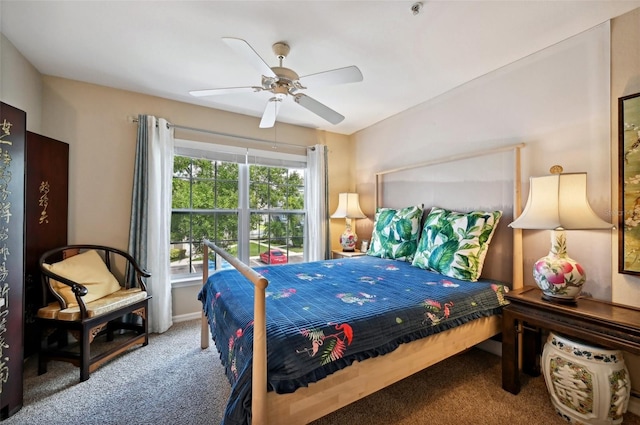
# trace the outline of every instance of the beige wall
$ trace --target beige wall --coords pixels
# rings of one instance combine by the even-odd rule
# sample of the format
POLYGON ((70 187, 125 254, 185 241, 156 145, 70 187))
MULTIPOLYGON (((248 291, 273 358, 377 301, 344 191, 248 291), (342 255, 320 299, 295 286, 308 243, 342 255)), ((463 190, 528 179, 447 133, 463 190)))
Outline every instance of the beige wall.
MULTIPOLYGON (((329 214, 332 214, 336 209, 338 205, 338 194, 345 192, 353 192, 355 189, 354 183, 355 162, 353 148, 352 144, 348 136, 332 133, 325 133, 326 136, 323 142, 328 148, 330 160, 328 165, 330 198, 329 199, 329 214)), ((345 228, 345 219, 330 219, 331 249, 342 249, 340 245, 339 239, 345 228)))
MULTIPOLYGON (((618 211, 618 109, 617 98, 640 92, 640 28, 640 9, 636 9, 611 21, 611 140, 612 164, 612 211, 618 211)), ((615 231, 612 246, 612 301, 640 307, 640 277, 617 273, 618 267, 618 235, 615 231)), ((625 353, 625 359, 628 364, 634 388, 640 388, 640 356, 635 356, 625 353)), ((637 407, 635 411, 640 411, 640 402, 636 401, 637 407)))
POLYGON ((27 113, 27 130, 38 133, 40 132, 42 108, 42 84, 40 75, 36 68, 25 59, 22 55, 4 35, 0 33, 0 100, 5 103, 24 111, 27 113))

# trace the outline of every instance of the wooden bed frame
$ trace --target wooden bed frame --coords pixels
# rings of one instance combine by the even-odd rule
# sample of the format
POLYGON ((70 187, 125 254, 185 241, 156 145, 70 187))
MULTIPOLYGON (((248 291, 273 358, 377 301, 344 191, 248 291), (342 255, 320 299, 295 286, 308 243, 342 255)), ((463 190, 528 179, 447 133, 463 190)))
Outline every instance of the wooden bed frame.
MULTIPOLYGON (((203 264, 208 264, 210 248, 245 276, 254 286, 254 333, 252 389, 252 425, 275 424, 302 425, 326 415, 445 359, 485 341, 502 331, 501 316, 485 317, 428 337, 404 344, 386 355, 355 362, 350 366, 336 372, 317 382, 301 388, 290 394, 279 394, 267 391, 265 290, 269 282, 254 270, 206 239, 203 264)), ((443 159, 382 172, 376 174, 376 205, 378 205, 379 190, 378 185, 382 176, 389 173, 512 150, 514 151, 514 217, 518 216, 521 211, 520 151, 525 144, 519 144, 469 154, 449 157, 443 159)), ((513 229, 513 272, 512 289, 522 288, 522 267, 521 230, 513 229)), ((201 332, 201 348, 208 349, 211 336, 206 318, 203 312, 201 332)), ((203 286, 209 277, 208 267, 203 267, 203 286)))

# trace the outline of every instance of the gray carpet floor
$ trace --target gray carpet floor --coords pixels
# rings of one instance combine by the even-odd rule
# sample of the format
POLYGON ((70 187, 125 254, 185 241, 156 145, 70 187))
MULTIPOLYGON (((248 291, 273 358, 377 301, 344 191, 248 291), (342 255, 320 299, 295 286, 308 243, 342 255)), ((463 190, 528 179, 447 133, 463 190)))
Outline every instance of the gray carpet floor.
MULTIPOLYGON (((99 368, 87 381, 79 383, 79 369, 63 362, 50 362, 47 374, 38 376, 35 359, 29 359, 25 364, 24 408, 1 424, 47 425, 80 424, 138 425, 149 424, 196 425, 219 424, 230 390, 214 344, 205 350, 200 349, 199 320, 175 324, 167 333, 151 336, 148 347, 136 348, 99 368)), ((459 424, 468 425, 567 424, 554 413, 542 377, 532 378, 523 375, 522 390, 517 397, 502 390, 500 357, 477 349, 471 349, 318 420, 312 425, 349 424, 384 424, 419 425, 459 424)), ((630 425, 640 425, 640 417, 627 412, 623 423, 630 425)))

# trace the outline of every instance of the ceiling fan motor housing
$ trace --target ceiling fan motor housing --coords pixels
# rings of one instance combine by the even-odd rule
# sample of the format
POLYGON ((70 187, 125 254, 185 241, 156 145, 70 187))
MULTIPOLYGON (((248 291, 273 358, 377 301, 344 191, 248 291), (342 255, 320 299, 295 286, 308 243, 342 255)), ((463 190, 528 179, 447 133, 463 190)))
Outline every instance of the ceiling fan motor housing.
POLYGON ((263 88, 267 90, 271 90, 275 93, 292 93, 296 90, 303 88, 299 83, 296 83, 299 78, 298 74, 289 68, 281 67, 272 67, 273 72, 276 74, 276 78, 263 77, 263 88))

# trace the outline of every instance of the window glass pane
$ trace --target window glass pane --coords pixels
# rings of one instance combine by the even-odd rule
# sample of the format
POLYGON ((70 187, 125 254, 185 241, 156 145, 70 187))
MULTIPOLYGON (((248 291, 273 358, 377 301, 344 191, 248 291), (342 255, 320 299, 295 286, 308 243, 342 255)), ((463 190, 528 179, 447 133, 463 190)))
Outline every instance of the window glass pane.
POLYGON ((191 158, 184 157, 178 156, 174 156, 174 177, 187 177, 187 178, 191 176, 191 166, 192 162, 191 158))
POLYGON ((185 209, 190 207, 190 180, 183 178, 178 178, 174 177, 172 184, 172 209, 185 209))
POLYGON ((193 159, 192 172, 192 178, 213 178, 215 171, 215 162, 205 159, 193 159))
POLYGON ((219 180, 226 180, 237 181, 239 174, 239 165, 236 163, 223 162, 217 161, 217 169, 216 178, 219 180))
POLYGON ((250 191, 249 206, 251 209, 258 210, 266 209, 268 205, 269 193, 269 185, 265 183, 250 183, 250 191))
POLYGON ((226 249, 237 243, 238 228, 237 227, 238 220, 237 213, 194 213, 192 216, 193 229, 192 234, 194 240, 200 241, 204 238, 210 239, 220 246, 226 249))
POLYGON ((172 212, 171 229, 170 270, 171 274, 180 274, 191 273, 191 265, 190 254, 191 250, 190 243, 191 238, 190 223, 190 214, 186 213, 172 212))
POLYGON ((217 188, 215 200, 216 200, 216 208, 223 209, 237 209, 239 204, 238 193, 238 181, 223 181, 217 180, 217 188))
POLYGON ((171 225, 171 231, 170 238, 172 243, 181 242, 188 242, 191 238, 191 232, 190 213, 172 212, 171 225))
POLYGON ((213 209, 215 206, 215 181, 194 181, 192 185, 192 199, 194 209, 213 209))
POLYGON ((237 213, 186 213, 172 212, 171 233, 171 274, 197 273, 201 271, 202 261, 202 239, 206 238, 229 251, 232 255, 237 255, 237 224, 238 220, 237 213))
POLYGON ((304 244, 304 214, 289 214, 288 217, 289 225, 290 249, 298 251, 300 254, 303 252, 304 244))
POLYGON ((251 257, 253 265, 267 262, 264 257, 255 258, 260 253, 275 250, 280 251, 287 255, 287 263, 302 262, 304 251, 304 213, 297 214, 285 213, 274 214, 252 213, 251 218, 252 225, 251 238, 251 257))

